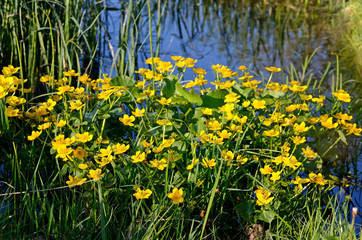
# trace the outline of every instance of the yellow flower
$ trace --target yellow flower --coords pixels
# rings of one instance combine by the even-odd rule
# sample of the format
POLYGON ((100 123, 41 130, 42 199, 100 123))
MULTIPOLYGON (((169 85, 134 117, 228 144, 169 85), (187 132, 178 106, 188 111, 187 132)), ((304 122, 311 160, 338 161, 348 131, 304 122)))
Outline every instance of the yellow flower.
POLYGON ((112 154, 111 146, 107 146, 107 148, 105 149, 103 148, 99 150, 100 152, 99 156, 102 157, 106 157, 112 154))
POLYGON ((310 172, 309 177, 311 183, 315 183, 321 185, 325 185, 329 182, 328 181, 324 179, 323 175, 320 173, 319 172, 317 176, 315 173, 311 173, 310 172))
POLYGON ((61 148, 57 148, 57 153, 56 158, 62 158, 63 161, 67 161, 68 159, 72 161, 74 160, 69 156, 73 151, 73 149, 71 148, 63 147, 59 147, 61 148))
POLYGON ((227 113, 232 111, 233 109, 234 111, 235 106, 232 102, 231 104, 226 104, 221 107, 219 107, 219 110, 222 112, 227 112, 227 113))
POLYGON ((317 155, 318 154, 313 151, 308 147, 307 149, 302 148, 303 153, 308 157, 311 158, 315 158, 317 155))
POLYGON ((231 133, 226 130, 222 130, 221 132, 219 131, 217 131, 217 133, 219 136, 220 137, 224 139, 226 139, 231 138, 229 137, 233 134, 231 133))
POLYGON ((110 97, 115 91, 113 90, 106 90, 108 91, 103 91, 97 94, 97 98, 99 99, 103 99, 108 100, 110 97))
POLYGON ((295 156, 291 156, 290 158, 288 157, 283 158, 283 164, 284 166, 292 168, 294 170, 296 170, 301 164, 301 162, 298 162, 295 156))
POLYGON ((94 135, 87 133, 89 132, 86 132, 82 134, 80 133, 76 133, 76 137, 77 137, 76 141, 85 143, 92 140, 93 136, 94 135))
POLYGON ((248 160, 248 158, 246 157, 241 156, 243 155, 238 155, 236 159, 237 163, 237 164, 242 165, 244 165, 248 160))
POLYGON ((68 86, 62 86, 56 89, 58 90, 57 94, 60 95, 65 93, 66 92, 70 92, 74 91, 74 87, 71 87, 67 85, 68 86))
POLYGON ((70 102, 70 109, 73 110, 79 110, 86 104, 84 104, 79 100, 75 101, 74 103, 74 101, 70 102))
POLYGON ((164 149, 164 145, 161 144, 160 146, 156 147, 155 147, 151 150, 155 153, 158 153, 162 151, 164 149))
POLYGON ((174 61, 179 61, 185 59, 183 57, 179 56, 175 56, 171 55, 171 59, 174 61))
POLYGON ((150 189, 142 190, 138 187, 137 187, 136 191, 137 192, 132 195, 135 196, 137 200, 142 199, 148 199, 152 193, 152 191, 150 189))
MULTIPOLYGON (((5 114, 9 117, 17 117, 19 113, 19 109, 15 109, 14 107, 10 106, 8 107, 6 107, 5 112, 5 114)), ((41 130, 40 128, 39 130, 41 130)))
POLYGON ((256 194, 257 200, 257 204, 260 206, 267 204, 269 204, 274 198, 275 197, 270 197, 271 194, 272 193, 260 186, 258 186, 258 189, 253 192, 256 194))
POLYGON ((75 70, 69 70, 71 71, 64 72, 62 73, 66 76, 78 76, 79 74, 80 73, 76 73, 75 70))
POLYGON ((199 161, 199 159, 193 159, 191 164, 186 167, 187 171, 188 170, 194 169, 193 168, 199 161))
POLYGON ((82 147, 78 146, 73 152, 73 156, 79 159, 82 159, 87 156, 87 153, 82 147))
POLYGON ((37 138, 41 135, 42 131, 32 131, 32 133, 29 137, 28 135, 28 140, 31 141, 35 140, 37 138))
POLYGON ((338 122, 334 123, 333 122, 333 118, 331 117, 330 116, 327 120, 321 121, 321 125, 326 128, 331 129, 336 128, 338 126, 338 122))
POLYGON ((299 190, 302 190, 303 188, 302 184, 304 184, 310 182, 310 180, 308 179, 304 179, 299 176, 297 176, 295 180, 291 180, 291 184, 292 183, 296 185, 297 185, 299 190))
POLYGON ((42 103, 41 106, 48 110, 48 111, 52 111, 53 110, 55 105, 56 105, 56 102, 51 99, 48 99, 47 102, 42 103))
POLYGON ((51 123, 49 122, 42 124, 38 126, 38 130, 44 130, 48 129, 51 125, 51 123))
POLYGON ((56 140, 51 142, 53 149, 57 150, 59 148, 65 147, 75 142, 75 138, 74 137, 70 138, 64 138, 66 137, 62 134, 60 134, 56 136, 54 140, 56 140))
POLYGON ((305 122, 300 123, 302 124, 295 123, 293 126, 293 130, 298 133, 303 133, 307 131, 308 131, 309 127, 307 127, 305 126, 305 122))
POLYGON ((341 120, 348 121, 352 120, 353 116, 349 116, 348 114, 342 114, 340 111, 338 114, 337 112, 334 116, 336 119, 341 120))
POLYGON ((162 105, 169 105, 171 103, 171 99, 167 99, 164 97, 162 97, 161 100, 156 99, 156 101, 160 103, 162 105))
POLYGON ((141 153, 140 151, 137 151, 136 154, 131 156, 131 158, 133 161, 131 162, 136 163, 141 162, 145 160, 146 159, 146 155, 145 152, 141 153))
POLYGON ((264 175, 268 174, 272 174, 273 170, 269 165, 265 165, 264 168, 260 168, 260 172, 264 175))
POLYGON ((321 95, 317 98, 313 98, 311 99, 314 103, 315 102, 322 104, 320 105, 323 106, 323 102, 326 97, 323 95, 321 95))
POLYGON ((112 147, 112 148, 114 152, 114 154, 121 154, 127 151, 130 147, 129 143, 128 145, 122 144, 121 146, 118 142, 117 144, 112 147))
POLYGON ((89 166, 86 164, 78 164, 78 168, 82 169, 83 170, 87 169, 89 166))
POLYGON ((91 169, 89 172, 89 174, 87 176, 91 178, 95 181, 98 181, 105 173, 102 174, 102 170, 98 168, 95 170, 91 169))
POLYGON ((271 72, 280 72, 281 70, 281 68, 277 68, 272 66, 270 67, 265 67, 265 69, 271 72))
POLYGON ((351 100, 350 95, 343 90, 339 90, 336 92, 332 94, 336 97, 338 97, 336 98, 340 101, 346 102, 350 102, 351 100))
POLYGON ((353 124, 346 124, 346 127, 345 127, 347 130, 347 135, 353 134, 357 136, 360 136, 360 134, 362 130, 361 128, 357 128, 357 124, 355 123, 353 124))
POLYGON ((178 204, 183 202, 184 200, 183 196, 182 198, 183 192, 184 191, 180 188, 181 189, 175 188, 172 191, 172 193, 168 193, 167 197, 173 200, 173 204, 178 204))
POLYGON ((243 100, 242 106, 246 108, 251 104, 250 101, 246 100, 244 102, 243 100))
POLYGON ((273 172, 271 177, 270 178, 271 181, 276 181, 280 179, 280 177, 281 171, 276 171, 278 172, 273 172))
POLYGON ((162 171, 163 170, 167 167, 167 161, 164 157, 163 159, 159 160, 156 159, 152 161, 150 161, 151 166, 155 168, 157 168, 162 171))
POLYGON ((210 108, 204 108, 206 109, 202 109, 202 113, 205 115, 212 115, 212 109, 210 108))
POLYGON ((134 126, 133 122, 135 121, 135 117, 133 116, 129 116, 126 114, 124 114, 123 119, 121 116, 119 119, 124 125, 133 126, 134 126))
POLYGON ((296 92, 302 92, 306 90, 307 88, 307 86, 301 86, 296 84, 294 85, 293 85, 290 87, 289 88, 291 91, 296 92))
POLYGON ((249 68, 243 65, 241 65, 241 67, 240 65, 238 69, 241 71, 244 71, 248 69, 249 68))
POLYGON ((82 185, 87 179, 85 178, 81 178, 83 179, 78 178, 78 176, 76 176, 73 178, 70 174, 69 176, 69 180, 65 182, 67 183, 70 188, 75 186, 78 185, 82 185))
POLYGON ((222 152, 222 156, 224 159, 229 161, 234 159, 234 155, 232 151, 227 151, 223 150, 222 152))
POLYGON ((144 116, 145 110, 146 109, 142 109, 136 108, 136 110, 131 112, 133 113, 132 114, 136 117, 140 117, 144 116))
POLYGON ((209 121, 207 124, 209 129, 212 131, 220 130, 222 125, 223 124, 219 123, 216 119, 215 121, 209 121))
POLYGON ((204 158, 202 161, 201 165, 207 168, 211 168, 215 166, 216 164, 215 159, 213 159, 209 160, 208 158, 204 158))
POLYGON ((292 140, 295 145, 299 145, 305 142, 306 142, 306 138, 304 137, 296 136, 291 137, 292 140))
POLYGON ((100 162, 96 157, 95 160, 99 165, 99 167, 101 167, 105 166, 111 162, 113 161, 113 156, 111 155, 107 155, 109 156, 102 157, 100 162))
POLYGON ((148 148, 152 146, 153 142, 152 140, 149 144, 145 139, 142 143, 142 145, 146 148, 148 148))
POLYGON ((274 137, 279 136, 280 132, 278 130, 272 129, 268 131, 264 131, 264 135, 271 137, 274 137))
POLYGON ((26 101, 26 99, 25 98, 21 98, 16 96, 10 96, 6 98, 6 103, 9 104, 9 105, 14 107, 18 105, 24 104, 26 101))
POLYGON ((64 127, 66 125, 66 121, 65 120, 61 120, 58 122, 53 124, 56 126, 59 127, 64 127))
POLYGON ((163 125, 172 125, 172 123, 167 119, 159 119, 161 120, 157 120, 156 123, 162 126, 163 125))
POLYGON ((228 80, 224 82, 219 84, 220 89, 226 89, 230 88, 235 85, 235 81, 230 81, 228 80))
POLYGON ((241 97, 239 96, 235 93, 234 94, 233 92, 225 96, 224 102, 229 103, 236 103, 240 101, 238 99, 241 97))
POLYGON ((266 108, 265 103, 265 101, 264 100, 258 101, 260 100, 255 99, 252 104, 252 106, 256 109, 262 109, 266 108))

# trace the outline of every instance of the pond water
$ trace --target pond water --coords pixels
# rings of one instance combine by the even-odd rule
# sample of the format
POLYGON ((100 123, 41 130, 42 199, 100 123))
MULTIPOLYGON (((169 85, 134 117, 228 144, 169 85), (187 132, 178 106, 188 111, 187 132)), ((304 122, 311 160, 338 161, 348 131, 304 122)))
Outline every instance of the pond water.
MULTIPOLYGON (((275 1, 275 3, 265 4, 265 1, 207 1, 175 0, 159 6, 161 20, 159 48, 159 57, 165 61, 170 61, 172 55, 194 58, 198 60, 196 67, 204 68, 207 72, 206 79, 213 81, 214 77, 211 68, 212 63, 225 65, 236 71, 240 65, 246 65, 260 80, 261 74, 266 73, 265 67, 274 66, 282 68, 282 72, 277 76, 282 80, 291 70, 292 64, 297 72, 301 72, 305 59, 315 53, 308 66, 307 74, 313 74, 312 81, 320 79, 328 65, 335 66, 336 37, 332 37, 330 24, 335 12, 332 6, 314 3, 306 5, 301 4, 275 1)), ((106 24, 106 34, 104 35, 102 72, 109 73, 110 71, 114 77, 117 73, 113 65, 113 56, 117 54, 120 38, 120 28, 124 25, 125 13, 124 7, 128 1, 108 0, 103 20, 106 24)), ((150 49, 148 33, 147 3, 141 11, 137 28, 138 38, 136 42, 137 54, 126 61, 134 61, 136 68, 147 67, 143 61, 150 57, 150 49)), ((362 196, 360 187, 351 187, 348 193, 352 198, 352 204, 362 210, 362 196)), ((153 17, 153 47, 155 51, 157 44, 157 13, 158 7, 156 1, 152 1, 153 17)), ((359 149, 357 165, 358 172, 353 172, 358 175, 362 169, 362 158, 359 149)), ((185 74, 185 80, 191 80, 195 77, 191 70, 185 74)), ((330 81, 326 80, 325 89, 330 89, 330 81)), ((357 223, 362 223, 362 218, 360 213, 357 218, 357 223)), ((361 148, 361 144, 356 144, 357 148, 361 148)), ((339 192, 336 187, 335 192, 339 192)))

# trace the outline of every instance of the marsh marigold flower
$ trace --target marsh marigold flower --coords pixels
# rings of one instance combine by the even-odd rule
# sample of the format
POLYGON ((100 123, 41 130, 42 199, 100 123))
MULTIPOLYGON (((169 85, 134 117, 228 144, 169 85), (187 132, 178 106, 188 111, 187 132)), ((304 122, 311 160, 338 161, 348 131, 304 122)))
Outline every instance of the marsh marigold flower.
POLYGON ((76 133, 76 137, 77 137, 76 141, 80 142, 85 143, 92 140, 93 136, 94 135, 87 133, 89 132, 86 132, 82 134, 80 133, 76 133))
POLYGON ((144 116, 145 110, 146 109, 142 109, 136 108, 136 110, 131 112, 133 113, 132 114, 136 117, 140 117, 144 116))
POLYGON ((338 90, 337 92, 333 93, 334 96, 340 101, 341 101, 349 103, 351 100, 350 95, 343 90, 338 90))
POLYGON ((173 203, 174 204, 178 204, 183 202, 184 200, 183 196, 182 198, 183 192, 184 191, 180 188, 181 189, 175 188, 172 191, 172 193, 168 193, 168 198, 172 199, 173 203))
POLYGON ((272 174, 273 170, 269 165, 265 165, 264 168, 260 168, 260 172, 264 175, 268 174, 272 174))
POLYGON ((269 67, 265 67, 265 69, 271 72, 280 72, 281 70, 281 68, 277 68, 273 66, 269 67))
POLYGON ((169 105, 171 103, 171 99, 167 99, 164 97, 163 96, 160 100, 156 99, 156 101, 160 103, 162 105, 169 105))
POLYGON ((321 125, 326 128, 328 129, 332 129, 337 127, 338 126, 338 122, 334 123, 333 122, 333 118, 331 117, 330 116, 327 120, 323 121, 321 119, 321 125))
POLYGON ((126 114, 124 114, 123 119, 121 116, 119 119, 124 125, 133 126, 134 126, 133 122, 135 121, 135 117, 133 116, 129 116, 126 114))
POLYGON ((264 100, 258 101, 260 100, 255 99, 252 103, 251 105, 256 109, 262 109, 266 108, 265 103, 265 101, 264 100))
POLYGON ((102 170, 100 169, 98 169, 94 170, 92 168, 89 172, 89 174, 87 176, 91 178, 95 181, 98 181, 105 173, 102 174, 102 170))
POLYGON ((150 161, 150 163, 152 167, 157 168, 157 169, 162 171, 163 170, 167 167, 167 161, 164 157, 163 159, 159 160, 156 159, 152 161, 150 161))
POLYGON ((264 130, 264 135, 270 137, 274 137, 279 136, 280 132, 278 130, 272 129, 271 130, 265 131, 264 130))
POLYGON ((202 109, 202 113, 205 115, 212 115, 212 109, 210 108, 204 108, 206 109, 202 109))
POLYGON ((302 149, 303 153, 308 157, 311 158, 315 158, 317 155, 318 154, 313 151, 308 147, 307 149, 303 148, 302 149))
POLYGON ((131 156, 131 158, 133 161, 131 162, 135 163, 142 162, 146 159, 146 155, 145 152, 141 153, 140 151, 137 151, 136 154, 131 156))
POLYGON ((142 199, 148 199, 152 193, 152 191, 150 189, 142 190, 138 187, 136 189, 136 193, 133 194, 133 196, 135 196, 137 200, 142 199))
POLYGON ((269 204, 274 198, 275 197, 270 197, 271 194, 272 193, 260 186, 258 186, 258 189, 253 192, 256 194, 257 200, 257 205, 261 206, 267 204, 269 204))
POLYGON ((207 168, 211 168, 215 166, 216 164, 215 159, 213 159, 209 160, 208 158, 204 158, 202 161, 201 165, 207 168))
POLYGON ((315 174, 316 173, 311 173, 310 172, 309 177, 311 183, 316 183, 316 184, 324 186, 325 185, 329 182, 328 181, 324 179, 323 175, 321 173, 315 174))
POLYGON ((76 101, 70 102, 70 109, 73 110, 79 110, 84 106, 86 105, 79 100, 76 101))
POLYGON ((118 143, 112 147, 112 149, 116 155, 119 154, 121 154, 127 151, 130 147, 129 143, 128 145, 122 144, 122 145, 118 143))
POLYGON ((276 171, 278 172, 273 172, 271 177, 270 178, 271 181, 276 181, 280 179, 280 177, 281 171, 276 171))
POLYGON ((32 133, 29 137, 28 135, 28 140, 31 141, 35 140, 37 138, 41 135, 42 131, 32 131, 32 133))
POLYGON ((65 182, 67 183, 70 188, 75 186, 78 185, 82 185, 86 180, 86 178, 81 178, 83 179, 78 178, 78 176, 72 177, 71 175, 67 176, 69 177, 69 180, 65 182))

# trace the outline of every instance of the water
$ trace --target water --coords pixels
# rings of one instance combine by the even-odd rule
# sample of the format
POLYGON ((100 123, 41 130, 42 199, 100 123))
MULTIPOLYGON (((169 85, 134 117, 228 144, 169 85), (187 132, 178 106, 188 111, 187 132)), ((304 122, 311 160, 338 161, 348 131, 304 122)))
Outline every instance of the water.
MULTIPOLYGON (((313 80, 318 80, 323 74, 329 63, 335 64, 336 39, 330 31, 334 28, 330 24, 335 12, 330 6, 304 5, 276 3, 267 6, 258 1, 203 1, 169 1, 162 18, 161 24, 160 57, 163 61, 171 61, 172 55, 197 59, 196 67, 203 68, 207 71, 206 79, 215 80, 211 68, 212 64, 220 64, 225 65, 236 71, 241 64, 250 68, 254 75, 259 79, 261 74, 266 73, 265 67, 274 66, 282 68, 282 72, 276 77, 282 79, 290 70, 291 63, 299 73, 305 60, 315 51, 317 51, 309 63, 308 74, 313 73, 313 80)), ((124 17, 125 12, 112 10, 107 12, 103 19, 108 25, 109 42, 105 42, 105 47, 102 72, 117 74, 112 66, 113 58, 111 52, 107 46, 112 44, 113 52, 117 51, 119 39, 120 19, 124 17)), ((138 46, 141 46, 136 57, 136 68, 147 67, 143 61, 150 57, 150 48, 148 36, 147 4, 141 14, 141 18, 138 28, 138 46)), ((362 196, 360 187, 355 186, 348 189, 352 199, 351 207, 356 205, 362 212, 362 196)), ((153 7, 153 48, 156 49, 156 41, 157 3, 153 7)), ((121 8, 125 2, 117 0, 108 0, 107 5, 112 8, 121 8)), ((192 80, 195 76, 192 71, 186 71, 185 80, 192 80)), ((359 175, 362 168, 362 157, 359 153, 357 170, 359 175)), ((360 213, 356 218, 356 223, 362 224, 362 218, 360 213)), ((330 80, 326 80, 326 89, 329 89, 330 80)), ((347 151, 346 147, 341 151, 347 151)))

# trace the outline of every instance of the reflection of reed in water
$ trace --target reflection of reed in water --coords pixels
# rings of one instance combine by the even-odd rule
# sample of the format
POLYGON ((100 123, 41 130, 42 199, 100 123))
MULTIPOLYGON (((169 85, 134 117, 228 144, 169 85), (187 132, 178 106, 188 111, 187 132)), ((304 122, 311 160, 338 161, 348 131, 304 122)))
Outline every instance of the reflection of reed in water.
MULTIPOLYGON (((290 62, 296 65, 307 56, 311 55, 314 50, 319 47, 325 48, 325 45, 332 44, 326 41, 325 26, 333 10, 323 4, 318 5, 314 2, 301 1, 297 3, 290 1, 279 1, 270 3, 263 1, 203 1, 201 5, 196 1, 169 1, 169 11, 170 19, 167 28, 178 27, 178 33, 176 37, 180 39, 184 55, 195 55, 199 58, 215 55, 216 49, 220 57, 226 56, 227 65, 234 68, 242 63, 255 65, 255 70, 259 70, 268 65, 277 65, 288 66, 290 62)), ((317 55, 311 64, 314 69, 322 70, 325 66, 321 62, 329 60, 327 52, 323 50, 321 55, 317 55)))

